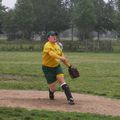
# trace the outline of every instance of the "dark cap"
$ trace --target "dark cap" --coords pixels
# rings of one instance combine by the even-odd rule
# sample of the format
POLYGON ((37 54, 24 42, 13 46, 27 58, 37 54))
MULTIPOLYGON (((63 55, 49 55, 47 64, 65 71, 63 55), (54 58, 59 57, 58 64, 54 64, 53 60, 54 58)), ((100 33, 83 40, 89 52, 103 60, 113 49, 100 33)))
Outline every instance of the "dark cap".
POLYGON ((57 37, 58 33, 53 31, 50 31, 47 33, 47 37, 56 35, 57 37))

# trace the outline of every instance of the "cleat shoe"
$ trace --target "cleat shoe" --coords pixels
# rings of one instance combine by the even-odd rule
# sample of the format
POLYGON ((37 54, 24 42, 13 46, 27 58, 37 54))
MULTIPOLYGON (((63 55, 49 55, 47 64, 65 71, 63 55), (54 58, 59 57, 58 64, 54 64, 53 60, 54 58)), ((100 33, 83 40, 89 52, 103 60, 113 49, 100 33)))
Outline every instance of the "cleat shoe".
POLYGON ((50 100, 54 100, 54 92, 50 91, 50 88, 49 91, 49 98, 50 100))
POLYGON ((74 105, 75 104, 73 98, 70 98, 68 101, 69 106, 70 105, 74 105))

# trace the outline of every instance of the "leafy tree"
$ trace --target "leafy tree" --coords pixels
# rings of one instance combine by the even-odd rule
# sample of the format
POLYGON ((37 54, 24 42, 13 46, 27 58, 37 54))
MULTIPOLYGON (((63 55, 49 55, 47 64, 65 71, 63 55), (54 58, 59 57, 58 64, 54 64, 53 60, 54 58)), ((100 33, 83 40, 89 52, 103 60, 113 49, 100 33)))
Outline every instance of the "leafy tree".
MULTIPOLYGON (((63 0, 18 0, 15 7, 14 12, 13 12, 9 14, 11 15, 9 16, 8 14, 9 17, 11 16, 16 25, 15 27, 16 31, 22 34, 23 38, 30 39, 32 35, 32 33, 37 32, 45 31, 54 30, 59 32, 64 30, 68 28, 69 28, 69 20, 70 22, 69 16, 69 12, 68 7, 63 0), (12 14, 12 13, 13 13, 13 17, 12 14)), ((11 30, 12 32, 15 30, 11 30)), ((7 29, 7 26, 6 27, 7 29)))
POLYGON ((104 11, 105 6, 105 2, 102 0, 94 0, 95 13, 96 17, 96 22, 94 30, 97 32, 98 32, 98 40, 99 38, 99 34, 103 32, 104 32, 104 24, 105 24, 103 20, 104 20, 105 16, 104 13, 105 15, 105 9, 104 11))
POLYGON ((115 29, 118 34, 119 39, 120 37, 120 12, 118 10, 115 15, 114 20, 115 29))
POLYGON ((118 0, 118 8, 120 12, 120 0, 118 0))
POLYGON ((6 12, 4 18, 3 24, 3 28, 7 35, 9 40, 12 40, 17 38, 16 34, 17 35, 18 28, 17 30, 17 24, 15 20, 15 11, 14 10, 10 10, 6 12))
POLYGON ((105 7, 105 11, 104 24, 104 28, 107 30, 112 31, 114 28, 113 20, 115 16, 114 4, 113 6, 114 3, 112 2, 108 2, 105 7))
POLYGON ((34 25, 35 25, 34 27, 35 31, 50 31, 48 30, 62 31, 68 28, 69 26, 69 21, 68 10, 66 6, 63 1, 64 0, 37 0, 35 1, 33 0, 33 5, 34 15, 35 21, 34 25))
POLYGON ((112 2, 105 3, 104 0, 94 0, 95 12, 96 16, 96 20, 95 29, 94 29, 98 34, 98 41, 99 39, 99 35, 102 33, 106 32, 106 30, 112 31, 110 30, 112 30, 114 26, 113 25, 114 10, 114 8, 112 2))
POLYGON ((116 9, 119 11, 120 11, 120 0, 113 0, 115 4, 116 9))
POLYGON ((17 24, 18 31, 20 31, 22 33, 23 37, 23 38, 30 39, 33 31, 32 28, 33 30, 33 24, 34 20, 33 15, 33 6, 31 0, 18 0, 15 7, 15 20, 17 24))
POLYGON ((120 0, 109 0, 109 3, 110 1, 113 5, 115 10, 119 10, 120 12, 120 0))
POLYGON ((73 18, 73 21, 76 26, 81 33, 82 35, 82 40, 84 40, 84 39, 89 33, 90 32, 94 29, 94 26, 96 22, 95 17, 94 5, 92 1, 90 0, 75 0, 74 2, 72 18, 73 18))
POLYGON ((2 27, 4 15, 5 11, 5 7, 3 6, 2 5, 2 0, 0 0, 0 33, 2 33, 3 29, 2 31, 3 27, 2 29, 3 25, 2 27))
POLYGON ((115 0, 117 8, 114 19, 114 23, 115 27, 114 27, 117 33, 118 33, 118 37, 120 38, 120 0, 115 0))

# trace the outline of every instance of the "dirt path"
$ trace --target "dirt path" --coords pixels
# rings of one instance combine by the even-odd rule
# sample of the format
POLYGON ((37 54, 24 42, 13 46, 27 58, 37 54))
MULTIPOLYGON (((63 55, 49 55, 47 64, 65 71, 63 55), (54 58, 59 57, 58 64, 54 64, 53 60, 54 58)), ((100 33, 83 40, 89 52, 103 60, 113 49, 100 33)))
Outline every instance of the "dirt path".
POLYGON ((75 99, 76 104, 73 106, 68 105, 66 101, 66 99, 63 92, 56 92, 55 95, 56 99, 54 100, 49 100, 48 97, 48 93, 47 91, 43 91, 21 90, 0 90, 0 106, 9 107, 18 107, 30 109, 42 109, 54 111, 61 111, 74 112, 81 112, 85 113, 86 112, 91 113, 95 113, 99 114, 116 116, 120 116, 120 100, 112 99, 96 96, 89 95, 79 94, 74 93, 73 95, 75 99))

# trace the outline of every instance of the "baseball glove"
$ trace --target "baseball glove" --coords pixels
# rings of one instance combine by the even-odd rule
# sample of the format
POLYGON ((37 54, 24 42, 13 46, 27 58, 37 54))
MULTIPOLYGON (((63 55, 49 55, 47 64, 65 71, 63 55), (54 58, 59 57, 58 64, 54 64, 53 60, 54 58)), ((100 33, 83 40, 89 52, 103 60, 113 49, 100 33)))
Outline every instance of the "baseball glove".
POLYGON ((72 79, 79 77, 80 77, 80 74, 78 70, 76 69, 78 68, 70 67, 68 69, 69 75, 70 75, 72 79))

